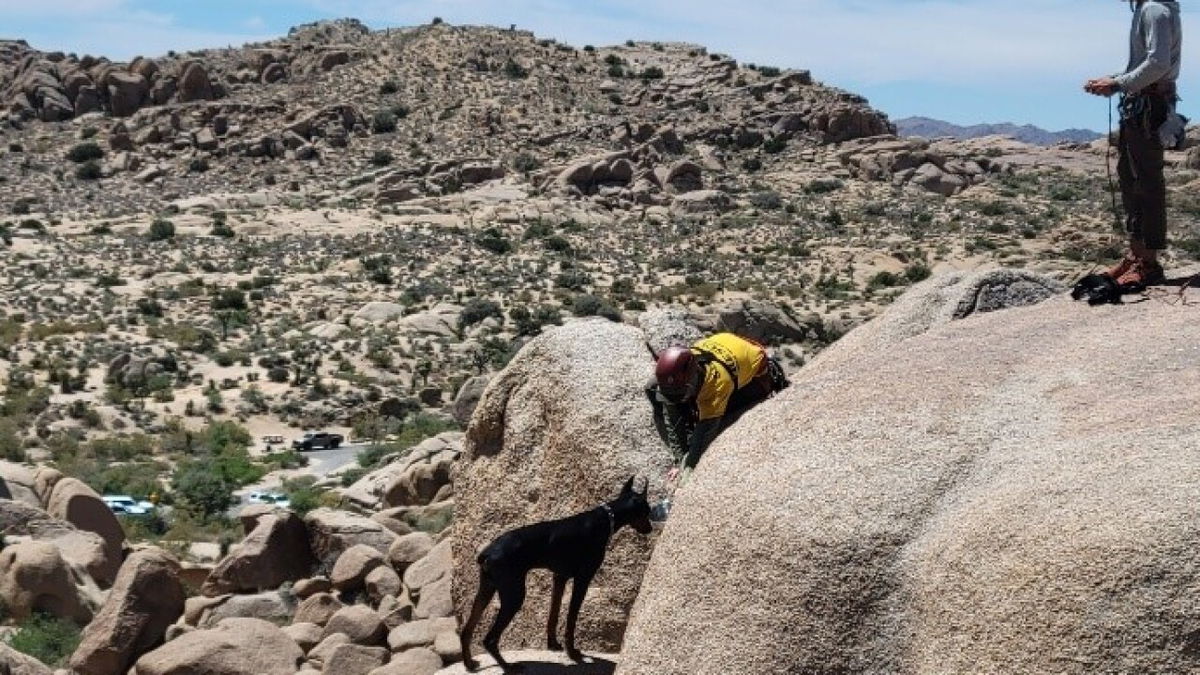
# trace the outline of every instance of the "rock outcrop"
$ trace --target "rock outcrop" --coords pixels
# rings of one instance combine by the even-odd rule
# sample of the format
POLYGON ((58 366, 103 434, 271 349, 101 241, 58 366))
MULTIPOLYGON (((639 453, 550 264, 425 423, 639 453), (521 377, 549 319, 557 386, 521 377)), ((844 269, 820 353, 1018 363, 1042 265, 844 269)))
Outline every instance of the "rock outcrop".
POLYGON ((276 511, 259 516, 254 522, 253 528, 235 552, 226 557, 212 572, 202 587, 204 595, 213 596, 233 592, 251 592, 277 588, 285 582, 298 580, 309 576, 317 562, 310 547, 308 533, 303 521, 292 512, 276 511))
POLYGON ((1193 605, 1182 601, 1200 581, 1193 545, 1200 535, 1191 483, 1178 478, 1200 471, 1194 449, 1200 441, 1200 351, 1191 336, 1191 314, 1161 302, 1091 308, 1064 299, 939 324, 909 313, 920 303, 897 303, 881 325, 927 325, 900 342, 850 341, 836 360, 800 371, 791 389, 744 416, 737 434, 720 437, 681 492, 649 568, 629 627, 620 672, 633 674, 760 672, 1191 672, 1200 668, 1193 605))
POLYGON ((267 621, 249 618, 231 618, 223 621, 212 629, 189 632, 140 658, 135 665, 136 675, 192 675, 200 673, 207 675, 294 675, 305 657, 299 646, 278 627, 267 621))
POLYGON ((104 675, 126 672, 137 658, 162 643, 167 629, 184 611, 185 592, 179 578, 179 562, 162 550, 152 548, 136 552, 125 561, 104 605, 83 632, 82 639, 70 662, 73 671, 81 675, 104 675))
MULTIPOLYGON (((657 436, 643 388, 652 371, 652 361, 640 330, 602 320, 585 320, 553 330, 531 341, 487 388, 472 421, 454 479, 457 498, 453 542, 456 607, 463 616, 473 598, 477 575, 476 551, 506 529, 542 520, 567 516, 613 498, 628 477, 635 474, 657 481, 671 464, 670 453, 657 436)), ((640 586, 640 574, 649 556, 651 540, 624 530, 617 535, 603 567, 592 585, 578 629, 582 648, 618 648, 628 612, 640 586)), ((506 646, 545 644, 546 607, 531 602, 505 634, 506 646)), ((530 597, 545 597, 549 591, 549 575, 533 575, 530 597)))
POLYGON ((77 587, 71 569, 55 545, 44 541, 25 541, 6 547, 0 554, 0 595, 10 616, 17 620, 22 620, 37 612, 68 619, 84 624, 91 620, 92 612, 85 597, 77 587))
POLYGON ((101 535, 105 544, 105 566, 97 571, 97 581, 106 586, 113 582, 123 559, 125 538, 124 531, 113 513, 95 491, 78 479, 64 478, 55 483, 47 499, 46 510, 51 516, 69 522, 79 529, 101 535))

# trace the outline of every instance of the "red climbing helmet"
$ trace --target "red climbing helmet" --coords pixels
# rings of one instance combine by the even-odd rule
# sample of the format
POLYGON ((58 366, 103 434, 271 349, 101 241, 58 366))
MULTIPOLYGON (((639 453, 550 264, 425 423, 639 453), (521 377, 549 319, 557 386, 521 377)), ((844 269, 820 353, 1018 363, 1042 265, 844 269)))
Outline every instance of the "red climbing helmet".
POLYGON ((659 387, 663 394, 671 398, 682 399, 689 385, 695 362, 695 357, 692 351, 685 347, 674 346, 666 349, 659 354, 656 361, 655 376, 659 387))

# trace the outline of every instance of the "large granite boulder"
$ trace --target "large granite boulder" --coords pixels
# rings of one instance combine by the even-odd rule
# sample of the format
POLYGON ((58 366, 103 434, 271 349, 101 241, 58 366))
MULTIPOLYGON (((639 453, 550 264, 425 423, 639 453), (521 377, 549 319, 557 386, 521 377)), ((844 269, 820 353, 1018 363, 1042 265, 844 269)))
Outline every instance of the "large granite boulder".
POLYGON ((799 372, 792 388, 745 415, 735 433, 720 437, 682 490, 653 557, 629 626, 619 672, 657 675, 743 672, 1000 673, 1197 672, 1200 668, 1199 608, 1191 598, 1200 580, 1200 562, 1193 553, 1200 534, 1193 477, 1200 469, 1200 348, 1194 339, 1192 313, 1158 302, 1095 308, 1060 300, 940 323, 909 311, 926 303, 902 302, 877 327, 799 372), (907 338, 880 341, 888 332, 907 338))
POLYGON ((232 592, 251 592, 277 588, 285 582, 299 580, 310 575, 317 562, 310 547, 308 533, 303 521, 294 512, 274 511, 259 516, 253 520, 254 527, 238 548, 218 564, 203 585, 202 591, 205 595, 214 596, 232 592))
MULTIPOLYGON (((643 387, 654 365, 641 330, 600 319, 579 321, 549 331, 531 341, 487 387, 468 429, 463 454, 455 468, 456 510, 453 529, 454 597, 460 618, 466 615, 476 590, 477 550, 508 529, 589 509, 615 497, 624 481, 635 474, 650 478, 652 490, 671 465, 671 454, 657 435, 643 387)), ((618 649, 653 541, 625 529, 616 535, 603 568, 594 581, 578 626, 581 649, 618 649)), ((529 589, 530 601, 504 636, 506 646, 544 645, 547 603, 535 599, 549 597, 550 575, 533 573, 529 589)))
POLYGON ((301 648, 277 626, 267 621, 250 618, 231 618, 223 621, 212 629, 188 632, 137 660, 134 675, 294 675, 305 657, 301 648))
POLYGON ((79 529, 100 535, 104 539, 106 567, 96 571, 97 581, 106 587, 113 582, 123 559, 125 539, 124 531, 112 511, 92 488, 75 478, 63 478, 55 483, 47 499, 46 510, 51 516, 69 522, 79 529))
POLYGON ((105 675, 125 672, 138 657, 162 643, 168 627, 183 614, 185 593, 179 577, 180 565, 174 557, 156 547, 135 552, 123 564, 107 600, 83 633, 82 640, 70 660, 72 670, 80 675, 105 675))
POLYGON ((86 597, 77 587, 70 567, 54 544, 43 541, 23 541, 6 547, 0 554, 0 596, 9 616, 18 621, 29 617, 35 613, 44 613, 84 624, 91 620, 93 614, 86 597))

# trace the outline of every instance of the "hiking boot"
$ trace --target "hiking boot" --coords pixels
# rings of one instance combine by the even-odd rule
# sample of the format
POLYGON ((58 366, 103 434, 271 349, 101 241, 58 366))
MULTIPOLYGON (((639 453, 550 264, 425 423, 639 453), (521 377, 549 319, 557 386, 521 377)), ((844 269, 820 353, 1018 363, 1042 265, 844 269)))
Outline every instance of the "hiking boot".
POLYGON ((1139 259, 1131 255, 1126 255, 1114 266, 1105 272, 1103 274, 1115 280, 1119 279, 1130 271, 1139 259))
POLYGON ((1162 266, 1156 262, 1151 262, 1136 260, 1122 276, 1116 278, 1118 285, 1124 288, 1143 288, 1148 286, 1160 284, 1165 281, 1165 275, 1162 266))

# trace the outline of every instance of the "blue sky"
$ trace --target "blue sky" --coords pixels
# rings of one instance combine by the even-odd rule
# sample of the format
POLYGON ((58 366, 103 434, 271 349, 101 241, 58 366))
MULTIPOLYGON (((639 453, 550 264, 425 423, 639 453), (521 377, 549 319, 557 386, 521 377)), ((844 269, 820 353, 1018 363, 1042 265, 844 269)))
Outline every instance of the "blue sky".
MULTIPOLYGON (((293 24, 351 15, 376 28, 420 24, 437 15, 454 24, 512 24, 580 46, 614 44, 630 39, 694 41, 747 62, 810 69, 819 80, 860 93, 895 118, 922 114, 959 123, 1011 121, 1057 129, 1071 127, 1103 129, 1107 122, 1106 103, 1080 92, 1086 78, 1118 71, 1124 66, 1129 15, 1126 3, 1111 0, 667 0, 0 0, 0 37, 21 37, 38 48, 97 54, 126 59, 135 55, 234 44, 283 35, 293 24)), ((1181 93, 1200 92, 1200 49, 1186 50, 1181 93)), ((1185 27, 1200 31, 1200 8, 1183 2, 1185 27)), ((1185 99, 1182 113, 1200 120, 1200 104, 1185 99)))

